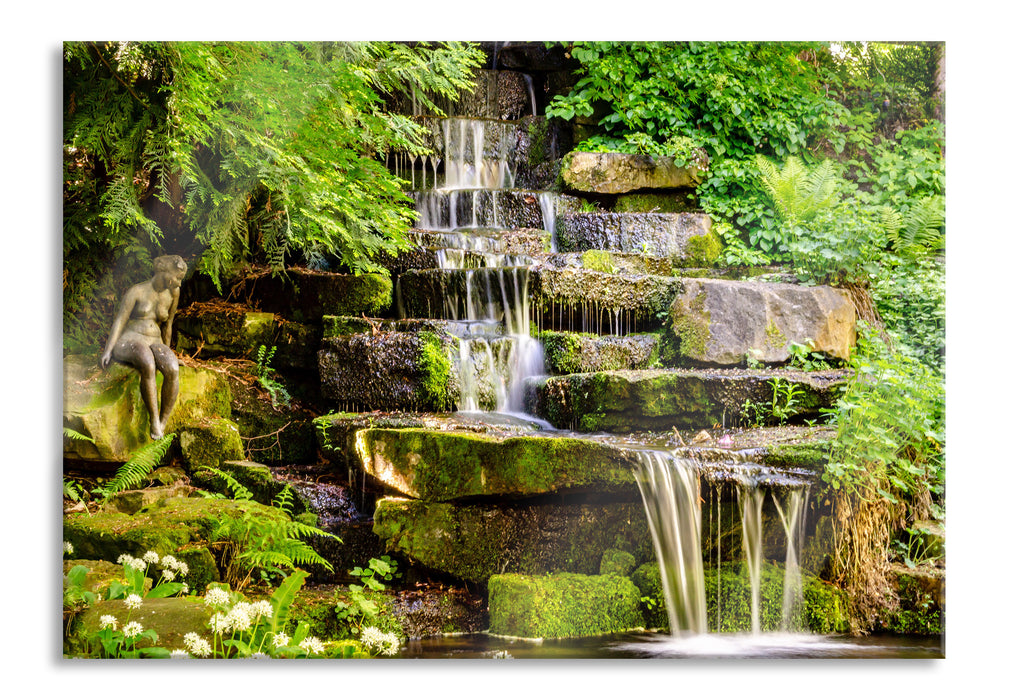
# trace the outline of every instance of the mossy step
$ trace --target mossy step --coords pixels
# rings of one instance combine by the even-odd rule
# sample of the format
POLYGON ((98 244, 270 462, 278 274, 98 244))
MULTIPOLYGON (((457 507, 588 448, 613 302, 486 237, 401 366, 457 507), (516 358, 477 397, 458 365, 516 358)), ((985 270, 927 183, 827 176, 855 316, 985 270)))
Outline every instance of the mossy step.
POLYGON ((641 593, 629 578, 612 574, 596 575, 558 573, 553 575, 535 576, 508 574, 492 576, 488 583, 489 633, 499 635, 524 638, 575 638, 611 634, 644 628, 645 624, 640 605, 641 593))
POLYGON ((633 497, 637 492, 633 472, 637 459, 623 450, 606 444, 569 437, 522 436, 504 438, 461 431, 446 431, 415 428, 372 428, 358 431, 355 446, 366 473, 402 494, 427 501, 447 501, 480 496, 519 497, 586 490, 595 494, 623 493, 633 497))
MULTIPOLYGON (((407 236, 419 247, 426 247, 431 249, 450 248, 498 254, 541 256, 551 252, 551 233, 541 228, 528 228, 494 229, 490 228, 451 232, 414 228, 409 230, 407 236)), ((436 265, 413 265, 411 269, 426 269, 436 267, 436 265)))
POLYGON ((658 334, 637 334, 625 336, 601 336, 594 334, 545 331, 538 336, 543 349, 546 369, 549 374, 572 374, 624 369, 644 369, 656 366, 658 361, 660 338, 658 334))
POLYGON ((634 253, 670 259, 679 267, 708 267, 713 265, 721 253, 724 244, 713 230, 710 216, 702 213, 576 212, 559 215, 556 226, 558 249, 563 252, 597 250, 621 253, 634 253))
POLYGON ((462 580, 484 583, 493 575, 503 573, 543 574, 560 571, 597 575, 605 551, 616 546, 629 552, 639 561, 654 559, 650 534, 639 496, 634 501, 597 503, 551 503, 519 502, 488 504, 431 503, 414 499, 384 498, 378 502, 374 517, 374 532, 385 541, 388 551, 400 553, 427 567, 462 580))
POLYGON ((624 370, 577 374, 533 380, 527 393, 526 407, 529 412, 546 420, 556 427, 576 429, 585 432, 601 431, 622 433, 643 430, 663 430, 691 428, 705 428, 737 422, 746 402, 769 405, 774 397, 773 381, 779 382, 779 393, 790 385, 796 389, 793 419, 816 418, 822 408, 831 406, 845 386, 851 372, 841 370, 813 372, 781 370, 706 370, 663 369, 659 370, 624 370))
MULTIPOLYGON (((131 368, 117 363, 103 372, 92 357, 67 355, 64 359, 64 389, 63 426, 93 438, 93 442, 64 438, 64 456, 75 459, 112 462, 126 462, 141 447, 150 443, 150 419, 140 395, 139 373, 131 368)), ((176 405, 166 428, 166 433, 178 433, 189 428, 198 429, 209 419, 228 419, 231 414, 231 395, 228 383, 222 373, 180 365, 179 372, 180 389, 176 405)), ((159 391, 163 378, 158 374, 159 391)))
POLYGON ((562 181, 566 189, 589 193, 618 194, 642 190, 696 188, 702 177, 703 165, 678 166, 673 157, 609 152, 591 152, 573 151, 564 158, 561 174, 562 181))
POLYGON ((388 276, 371 273, 353 275, 291 267, 286 269, 283 277, 266 273, 241 279, 229 290, 232 296, 264 311, 274 313, 296 323, 319 324, 323 315, 382 315, 392 307, 392 282, 388 276))
MULTIPOLYGON (((733 562, 705 569, 704 576, 708 633, 750 632, 752 628, 751 597, 749 573, 745 563, 733 562)), ((850 631, 846 596, 842 590, 808 574, 802 574, 803 604, 801 615, 793 621, 800 629, 819 634, 844 633, 850 631)), ((781 565, 764 561, 761 566, 759 615, 760 629, 764 632, 781 631, 784 576, 784 569, 781 565)), ((658 563, 647 562, 635 570, 630 577, 650 603, 644 613, 648 627, 668 631, 669 627, 668 613, 658 563)))

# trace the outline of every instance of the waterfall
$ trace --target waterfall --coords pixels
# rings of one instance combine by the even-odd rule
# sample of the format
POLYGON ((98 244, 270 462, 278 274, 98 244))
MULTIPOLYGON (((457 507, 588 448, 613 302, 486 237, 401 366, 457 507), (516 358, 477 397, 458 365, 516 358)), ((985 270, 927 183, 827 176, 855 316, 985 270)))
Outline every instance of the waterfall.
POLYGON ((764 490, 752 484, 737 484, 737 491, 742 513, 743 546, 749 573, 751 597, 751 630, 753 634, 760 634, 760 572, 762 556, 762 508, 764 497, 764 490))
POLYGON ((537 116, 536 101, 532 75, 524 74, 524 78, 527 85, 531 106, 532 116, 537 116))
POLYGON ((635 476, 643 501, 657 557, 668 612, 670 632, 675 635, 707 633, 706 609, 701 544, 701 516, 698 467, 695 461, 678 457, 668 452, 646 451, 640 453, 635 476))
POLYGON ((777 493, 771 495, 785 530, 786 536, 786 566, 785 568, 781 631, 798 631, 801 627, 801 619, 804 601, 803 602, 801 571, 799 565, 805 512, 809 494, 809 487, 790 489, 785 496, 787 500, 784 508, 777 493))

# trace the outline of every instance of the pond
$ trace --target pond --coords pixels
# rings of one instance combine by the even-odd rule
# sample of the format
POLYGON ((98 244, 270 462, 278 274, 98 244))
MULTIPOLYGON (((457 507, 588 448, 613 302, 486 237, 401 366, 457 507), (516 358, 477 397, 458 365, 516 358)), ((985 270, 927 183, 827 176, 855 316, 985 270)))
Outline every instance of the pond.
POLYGON ((579 659, 596 658, 619 659, 826 659, 846 658, 857 659, 940 659, 945 657, 942 638, 883 635, 856 637, 839 635, 785 634, 712 634, 683 637, 641 633, 577 639, 541 641, 503 638, 485 634, 471 634, 412 640, 403 647, 399 658, 421 658, 428 659, 451 658, 487 659, 493 658, 540 659, 579 659))

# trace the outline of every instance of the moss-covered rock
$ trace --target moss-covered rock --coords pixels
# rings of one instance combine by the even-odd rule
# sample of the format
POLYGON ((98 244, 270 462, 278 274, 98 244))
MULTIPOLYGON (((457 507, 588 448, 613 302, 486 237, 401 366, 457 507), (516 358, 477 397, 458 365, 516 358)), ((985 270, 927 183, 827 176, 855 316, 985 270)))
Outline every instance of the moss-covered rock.
POLYGON ((129 514, 135 513, 141 509, 164 501, 170 498, 190 496, 195 489, 187 483, 178 483, 168 486, 159 486, 118 492, 110 496, 105 506, 109 510, 129 514))
MULTIPOLYGON (((226 460, 220 465, 219 470, 229 475, 252 493, 252 500, 270 506, 286 485, 277 480, 268 466, 248 460, 226 460)), ((192 482, 196 487, 230 496, 234 496, 226 480, 221 476, 201 467, 197 467, 193 469, 192 482)), ((301 512, 305 511, 305 505, 297 496, 293 496, 294 512, 301 512)))
POLYGON ((567 437, 539 437, 527 436, 503 438, 460 431, 376 428, 359 431, 356 446, 367 473, 403 494, 428 501, 444 501, 477 496, 526 496, 567 491, 590 491, 595 494, 608 493, 637 493, 633 473, 636 460, 624 451, 602 443, 567 437))
POLYGON ((197 424, 188 426, 179 432, 179 445, 184 459, 190 470, 203 466, 219 467, 223 462, 231 460, 238 461, 244 459, 244 449, 238 426, 232 420, 221 418, 206 418, 197 424))
POLYGON ((613 575, 590 575, 566 573, 542 576, 506 574, 492 576, 488 583, 488 600, 491 634, 528 638, 570 638, 603 635, 644 628, 644 620, 640 608, 641 593, 628 577, 613 575))
POLYGON ((73 513, 65 515, 63 525, 63 540, 71 543, 77 557, 115 562, 123 553, 138 557, 150 550, 162 555, 171 554, 186 562, 190 571, 185 580, 195 592, 201 590, 208 581, 220 579, 214 559, 208 549, 213 530, 223 519, 253 512, 257 518, 286 518, 281 511, 255 503, 203 498, 171 498, 145 507, 133 515, 103 512, 89 514, 73 513))
POLYGON ((428 567, 461 579, 482 583, 494 574, 506 572, 540 574, 562 571, 597 574, 604 550, 617 546, 630 552, 641 562, 654 557, 648 527, 640 502, 595 504, 519 503, 496 505, 458 505, 386 497, 377 503, 373 529, 386 543, 387 550, 401 553, 428 567))
POLYGON ((199 352, 201 357, 226 356, 240 358, 254 358, 259 345, 276 346, 278 323, 274 313, 256 311, 240 305, 221 302, 197 302, 180 310, 174 324, 177 334, 178 351, 193 355, 199 352))
MULTIPOLYGON (((77 459, 116 462, 126 462, 136 450, 150 442, 150 419, 139 392, 139 375, 133 368, 114 363, 107 372, 102 372, 93 358, 81 356, 66 356, 64 360, 64 426, 92 438, 94 442, 64 438, 64 456, 77 459)), ((165 432, 178 433, 187 428, 201 424, 208 418, 229 418, 231 414, 231 396, 229 386, 222 373, 180 365, 179 371, 180 385, 179 395, 165 432)), ((163 378, 158 374, 159 392, 163 378)))
POLYGON ((380 316, 390 308, 392 303, 392 284, 389 277, 377 274, 348 275, 300 268, 287 268, 283 277, 267 273, 241 280, 233 292, 234 298, 241 298, 264 311, 279 314, 292 322, 320 325, 323 315, 380 316))
POLYGON ((692 189, 685 189, 661 193, 631 193, 618 195, 612 211, 620 213, 673 213, 698 211, 699 207, 696 194, 692 189))
POLYGON ((773 397, 772 378, 795 386, 802 392, 794 418, 818 417, 820 408, 832 405, 843 388, 850 374, 843 371, 793 372, 782 370, 627 370, 577 374, 539 379, 532 383, 527 393, 527 410, 558 427, 585 431, 630 432, 638 430, 663 430, 691 428, 710 428, 716 424, 723 425, 739 417, 746 402, 753 404, 769 404, 773 397))
POLYGON ((629 576, 635 567, 635 559, 632 553, 617 549, 608 549, 604 551, 600 566, 600 575, 612 574, 620 576, 629 576))
MULTIPOLYGON (((724 564, 719 568, 707 568, 704 574, 708 632, 749 632, 752 628, 750 583, 746 563, 733 562, 724 564)), ((812 632, 824 634, 849 632, 850 626, 847 611, 847 602, 843 591, 817 578, 803 574, 803 609, 801 627, 812 632)), ((760 627, 763 632, 781 630, 784 570, 780 565, 764 561, 761 567, 760 600, 760 627)), ((669 630, 668 616, 658 564, 653 561, 638 567, 630 577, 648 600, 645 612, 648 627, 669 630)))
POLYGON ((110 615, 115 617, 121 626, 127 620, 140 623, 144 630, 153 630, 158 634, 156 643, 144 638, 136 644, 138 649, 157 646, 170 650, 185 649, 184 636, 191 632, 195 632, 205 639, 209 639, 208 623, 213 611, 204 604, 202 599, 194 597, 146 599, 139 608, 132 610, 127 609, 123 600, 109 600, 96 603, 75 618, 73 625, 64 638, 63 653, 69 656, 89 656, 101 654, 100 642, 90 643, 100 628, 101 616, 110 615))
POLYGON ((899 602, 896 609, 882 614, 877 622, 876 630, 883 632, 931 636, 944 634, 945 630, 945 571, 931 567, 923 567, 911 568, 901 564, 894 564, 888 574, 888 578, 897 594, 899 602))
POLYGON ((625 369, 644 369, 654 365, 658 358, 659 335, 653 334, 639 334, 624 336, 601 336, 590 334, 544 331, 539 338, 543 348, 547 371, 553 374, 570 374, 625 369))
POLYGON ((812 344, 813 349, 831 358, 847 360, 856 340, 856 310, 846 291, 824 286, 809 287, 793 284, 685 278, 682 292, 669 307, 667 326, 675 358, 679 363, 703 366, 740 366, 751 358, 767 363, 784 363, 790 359, 790 344, 812 344))
POLYGON ((232 419, 238 427, 243 443, 244 452, 258 462, 273 465, 314 462, 317 452, 317 446, 315 438, 314 415, 309 411, 294 404, 285 405, 279 401, 275 404, 265 390, 257 384, 250 384, 233 375, 229 379, 232 395, 232 419))
POLYGON ((566 189, 591 193, 624 193, 639 190, 695 188, 702 178, 701 170, 696 166, 679 167, 673 157, 617 153, 583 152, 574 151, 568 154, 563 161, 561 176, 566 189))

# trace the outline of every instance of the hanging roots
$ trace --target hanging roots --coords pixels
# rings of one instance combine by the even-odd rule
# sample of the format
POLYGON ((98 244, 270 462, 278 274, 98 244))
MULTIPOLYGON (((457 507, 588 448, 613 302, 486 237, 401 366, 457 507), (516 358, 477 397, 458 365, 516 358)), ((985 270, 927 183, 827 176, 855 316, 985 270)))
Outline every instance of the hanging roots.
POLYGON ((888 348, 892 348, 891 340, 885 329, 885 325, 879 314, 875 304, 866 288, 856 283, 846 282, 840 285, 849 295, 855 307, 857 320, 863 321, 870 327, 878 331, 888 348))
POLYGON ((849 591, 850 599, 852 633, 859 634, 870 632, 881 612, 896 610, 898 603, 897 595, 887 578, 889 544, 893 527, 900 521, 902 508, 878 497, 871 498, 869 493, 856 493, 847 494, 837 493, 834 502, 834 555, 833 568, 835 580, 849 591))

